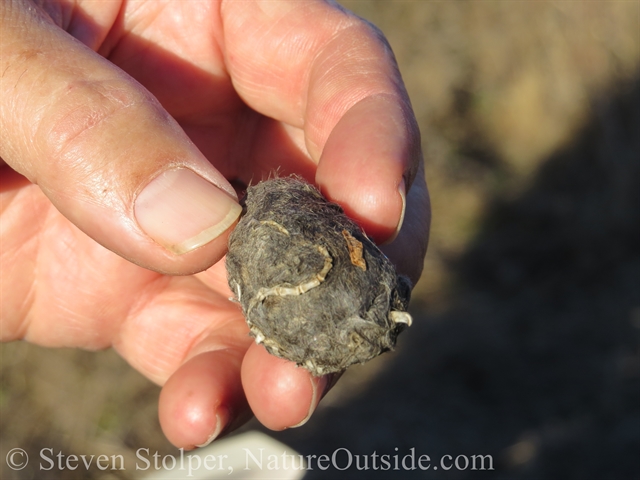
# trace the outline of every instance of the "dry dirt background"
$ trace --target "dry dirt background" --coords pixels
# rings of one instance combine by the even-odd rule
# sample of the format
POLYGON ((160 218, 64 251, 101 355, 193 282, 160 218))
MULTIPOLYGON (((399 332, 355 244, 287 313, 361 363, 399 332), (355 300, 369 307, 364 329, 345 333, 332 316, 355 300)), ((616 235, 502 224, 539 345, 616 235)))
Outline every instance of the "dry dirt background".
MULTIPOLYGON (((420 123, 433 203, 432 238, 423 279, 416 287, 412 308, 415 325, 400 338, 398 351, 348 372, 304 428, 270 434, 302 453, 319 455, 343 447, 356 454, 407 452, 411 447, 434 458, 444 454, 493 454, 495 472, 405 472, 401 477, 528 479, 640 479, 640 196, 640 3, 636 1, 492 1, 458 2, 350 0, 341 3, 381 27, 395 51, 420 123)), ((37 457, 40 448, 49 447, 71 454, 121 454, 130 459, 140 446, 164 453, 176 453, 161 435, 156 418, 157 389, 110 351, 98 353, 44 349, 16 342, 0 347, 0 479, 130 478, 98 471, 49 473, 46 477, 33 468, 13 473, 3 461, 7 451, 18 445, 37 457)), ((391 478, 388 472, 358 472, 353 469, 341 473, 341 478, 391 478)), ((308 473, 309 478, 324 478, 317 470, 308 473)), ((254 420, 243 430, 261 427, 254 420)))

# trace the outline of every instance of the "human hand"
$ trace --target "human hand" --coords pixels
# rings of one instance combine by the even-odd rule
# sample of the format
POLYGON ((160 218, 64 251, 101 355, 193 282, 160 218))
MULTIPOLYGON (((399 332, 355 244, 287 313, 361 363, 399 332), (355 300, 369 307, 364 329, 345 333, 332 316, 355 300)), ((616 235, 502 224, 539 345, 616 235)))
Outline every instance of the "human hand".
POLYGON ((132 366, 163 387, 159 405, 162 428, 171 442, 180 447, 198 446, 246 421, 251 411, 267 427, 280 430, 303 422, 312 414, 330 379, 311 377, 307 371, 270 355, 251 341, 239 307, 230 301, 223 259, 229 232, 240 212, 230 180, 239 184, 258 181, 277 169, 282 175, 297 173, 316 183, 327 197, 341 204, 377 242, 399 235, 386 249, 400 270, 416 280, 420 275, 428 234, 428 198, 421 166, 419 132, 391 52, 378 32, 354 16, 326 2, 120 1, 63 0, 55 2, 18 0, 0 5, 0 123, 2 131, 0 189, 1 211, 0 338, 4 341, 22 339, 42 345, 96 349, 114 347, 132 366))

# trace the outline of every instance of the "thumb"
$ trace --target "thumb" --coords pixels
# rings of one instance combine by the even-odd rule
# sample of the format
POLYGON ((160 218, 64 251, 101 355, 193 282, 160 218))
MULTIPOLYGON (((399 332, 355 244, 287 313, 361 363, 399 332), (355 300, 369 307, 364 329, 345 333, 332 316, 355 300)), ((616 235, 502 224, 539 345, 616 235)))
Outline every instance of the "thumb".
POLYGON ((179 126, 164 110, 153 96, 128 75, 57 27, 47 17, 28 2, 4 2, 0 10, 0 125, 2 132, 0 155, 11 167, 39 186, 59 211, 84 232, 109 249, 138 264, 164 273, 185 274, 205 269, 223 256, 226 249, 226 237, 241 211, 233 188, 196 148, 179 126))

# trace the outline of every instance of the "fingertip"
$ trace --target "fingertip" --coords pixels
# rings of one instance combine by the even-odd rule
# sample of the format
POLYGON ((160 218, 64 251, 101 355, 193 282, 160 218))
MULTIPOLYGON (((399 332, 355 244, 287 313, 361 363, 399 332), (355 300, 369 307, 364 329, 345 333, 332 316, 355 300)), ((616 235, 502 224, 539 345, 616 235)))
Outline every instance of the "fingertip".
POLYGON ((352 107, 335 126, 324 147, 316 175, 316 181, 327 198, 343 206, 346 214, 358 222, 376 243, 384 243, 392 240, 401 229, 406 203, 406 182, 410 181, 420 159, 419 148, 416 148, 417 132, 406 118, 406 112, 387 96, 376 96, 365 100, 352 107))
POLYGON ((168 440, 177 447, 189 449, 208 444, 240 419, 246 417, 244 410, 248 410, 240 384, 238 362, 227 351, 214 351, 198 355, 189 360, 176 371, 163 386, 159 401, 159 418, 161 426, 168 440))
POLYGON ((314 377, 306 370, 297 366, 293 363, 271 355, 260 345, 252 344, 245 356, 242 367, 242 381, 247 400, 255 416, 265 427, 276 431, 303 425, 312 415, 325 390, 327 382, 327 377, 314 377))

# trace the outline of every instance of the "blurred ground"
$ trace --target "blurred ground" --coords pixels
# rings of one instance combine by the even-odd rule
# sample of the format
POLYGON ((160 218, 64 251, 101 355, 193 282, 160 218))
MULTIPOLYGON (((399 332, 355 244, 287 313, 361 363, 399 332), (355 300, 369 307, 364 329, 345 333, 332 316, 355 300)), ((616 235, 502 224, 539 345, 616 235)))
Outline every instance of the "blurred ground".
MULTIPOLYGON (((640 185, 640 4, 636 1, 578 2, 453 2, 353 0, 342 3, 382 28, 397 55, 421 128, 434 209, 432 237, 423 280, 417 285, 412 306, 415 322, 394 353, 348 371, 306 426, 272 435, 303 454, 330 454, 342 446, 355 454, 407 454, 411 448, 434 459, 444 455, 493 454, 495 471, 402 471, 392 478, 601 479, 640 479, 640 185)), ((52 351, 17 343, 0 346, 0 479, 130 478, 135 472, 43 472, 27 469, 15 473, 7 468, 3 457, 16 445, 34 455, 46 446, 77 454, 121 454, 132 459, 137 448, 176 454, 160 433, 156 417, 157 388, 131 370, 112 352, 52 351)), ((389 472, 349 469, 339 473, 340 478, 390 478, 389 472)), ((307 478, 328 478, 316 469, 307 478)), ((261 428, 254 420, 243 429, 261 428)))

